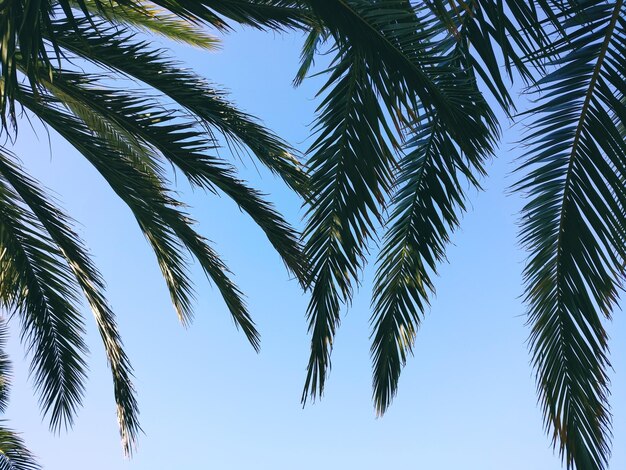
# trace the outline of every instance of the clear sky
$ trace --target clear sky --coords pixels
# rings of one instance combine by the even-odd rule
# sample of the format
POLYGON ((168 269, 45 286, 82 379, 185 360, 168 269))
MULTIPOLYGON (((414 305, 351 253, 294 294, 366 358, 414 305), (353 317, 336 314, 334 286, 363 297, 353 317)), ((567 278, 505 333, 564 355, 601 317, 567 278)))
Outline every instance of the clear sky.
MULTIPOLYGON (((54 437, 39 413, 15 321, 10 349, 16 375, 7 417, 47 469, 91 470, 220 469, 298 470, 395 468, 489 470, 545 470, 562 468, 543 430, 528 353, 521 280, 524 255, 516 241, 517 213, 522 203, 517 195, 506 195, 518 151, 510 144, 520 137, 505 121, 503 143, 489 169, 484 193, 472 195, 470 209, 448 252, 449 264, 442 266, 436 283, 437 295, 418 335, 415 354, 402 374, 398 397, 384 418, 376 418, 371 400, 369 342, 369 307, 373 266, 364 272, 362 287, 344 316, 334 347, 332 372, 323 399, 302 409, 300 399, 309 349, 304 315, 307 301, 258 228, 228 200, 191 190, 178 179, 181 197, 189 203, 202 233, 212 240, 237 277, 262 336, 262 352, 257 355, 235 328, 216 290, 205 281, 197 265, 192 268, 198 289, 196 319, 187 331, 178 323, 153 255, 128 211, 78 153, 54 134, 48 136, 35 122, 36 136, 23 121, 15 151, 29 170, 55 192, 64 207, 80 222, 79 228, 107 282, 109 298, 118 315, 121 331, 135 370, 144 435, 132 460, 124 460, 119 443, 111 381, 93 323, 89 320, 90 372, 84 405, 72 430, 54 437)), ((316 105, 314 97, 319 81, 311 80, 295 91, 290 84, 297 67, 301 36, 242 31, 224 38, 222 50, 213 54, 176 46, 176 55, 203 75, 231 90, 233 100, 302 151, 306 148, 316 105)), ((626 469, 626 319, 621 310, 607 327, 611 337, 614 428, 612 469, 626 469)), ((287 218, 300 228, 303 214, 298 200, 279 182, 245 158, 239 163, 245 177, 268 193, 287 218)))

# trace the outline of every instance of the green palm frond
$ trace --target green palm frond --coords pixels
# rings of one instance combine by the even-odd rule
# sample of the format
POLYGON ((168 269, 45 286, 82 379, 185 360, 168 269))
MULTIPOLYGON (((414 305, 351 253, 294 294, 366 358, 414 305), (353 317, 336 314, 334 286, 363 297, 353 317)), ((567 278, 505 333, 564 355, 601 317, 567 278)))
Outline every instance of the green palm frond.
POLYGON ((28 450, 20 436, 10 429, 4 426, 5 421, 0 419, 0 470, 40 470, 41 468, 36 461, 32 453, 28 450))
POLYGON ((31 369, 44 414, 49 415, 51 426, 55 430, 72 424, 77 407, 81 404, 84 387, 86 347, 83 340, 84 332, 82 316, 77 308, 78 292, 76 284, 59 248, 46 232, 40 221, 28 209, 17 193, 10 186, 3 174, 0 178, 0 240, 2 248, 3 291, 8 293, 9 303, 4 306, 19 315, 22 325, 22 338, 32 356, 31 369))
POLYGON ((531 254, 524 272, 531 330, 530 343, 545 422, 569 469, 606 469, 610 452, 610 422, 607 370, 609 366, 607 336, 601 318, 611 316, 624 274, 626 225, 626 192, 623 185, 626 172, 626 142, 619 131, 626 117, 625 95, 626 45, 626 9, 622 0, 609 2, 589 1, 563 10, 560 26, 564 33, 563 39, 554 41, 548 63, 549 73, 538 81, 535 88, 540 97, 536 107, 530 111, 536 118, 525 140, 529 142, 529 152, 522 168, 526 172, 518 186, 530 199, 523 212, 521 238, 531 254))
POLYGON ((335 331, 340 319, 339 310, 341 302, 349 301, 367 252, 367 242, 376 237, 376 223, 382 224, 381 212, 395 183, 397 166, 392 148, 400 149, 399 141, 420 131, 421 114, 437 117, 452 143, 472 155, 492 139, 493 117, 487 112, 490 125, 485 122, 484 101, 476 87, 476 79, 449 51, 456 43, 444 24, 426 7, 414 8, 405 1, 375 2, 337 0, 330 2, 311 1, 312 8, 335 42, 335 60, 328 72, 330 77, 322 90, 326 92, 318 122, 318 139, 310 150, 311 194, 306 251, 312 266, 312 299, 308 309, 309 325, 312 332, 312 349, 303 399, 322 393, 326 372, 330 365, 330 351, 335 331))
MULTIPOLYGON (((0 10, 2 33, 2 106, 3 130, 15 122, 16 103, 56 131, 89 160, 116 193, 128 205, 154 251, 179 317, 185 324, 191 319, 194 290, 188 271, 189 259, 197 258, 209 280, 217 286, 237 326, 241 327, 254 348, 259 349, 259 337, 239 289, 232 281, 228 269, 206 239, 196 232, 183 204, 173 196, 165 163, 182 172, 192 185, 229 196, 262 229, 287 266, 303 284, 308 278, 307 264, 301 253, 300 237, 260 192, 240 180, 234 166, 213 155, 221 137, 231 150, 248 152, 302 195, 307 193, 307 176, 288 145, 228 101, 225 94, 135 34, 139 31, 209 49, 216 42, 202 27, 207 24, 225 31, 235 22, 263 29, 301 27, 308 20, 307 12, 294 2, 263 0, 234 2, 161 0, 152 2, 83 0, 39 1, 40 12, 21 2, 0 10), (128 78, 152 88, 125 92, 102 85, 117 77, 128 78), (65 69, 87 61, 97 68, 90 74, 65 69)), ((103 282, 67 218, 14 161, 8 151, 0 157, 0 178, 6 187, 7 203, 16 201, 17 206, 3 214, 2 243, 3 304, 21 314, 25 338, 34 350, 33 365, 44 411, 51 414, 53 428, 70 424, 80 401, 84 376, 82 321, 76 305, 82 291, 94 313, 113 376, 120 429, 125 453, 130 454, 139 429, 137 405, 131 381, 132 370, 122 347, 113 312, 105 300, 103 282)))
POLYGON ((35 2, 25 2, 21 1, 5 2, 0 6, 0 117, 3 130, 7 130, 9 125, 16 126, 16 118, 15 95, 19 85, 17 68, 18 54, 21 58, 21 64, 26 71, 26 76, 34 88, 37 84, 37 72, 43 70, 48 77, 51 73, 51 67, 49 55, 44 39, 44 32, 50 32, 50 28, 53 5, 50 0, 42 0, 35 2))
POLYGON ((59 103, 48 96, 45 106, 24 89, 20 99, 23 105, 33 112, 81 152, 100 173, 119 197, 128 205, 154 251, 169 289, 172 301, 182 322, 187 323, 192 316, 193 287, 187 271, 187 262, 182 253, 187 250, 197 257, 205 270, 212 278, 225 300, 237 324, 241 327, 253 346, 258 349, 258 334, 242 300, 240 291, 227 279, 224 266, 203 238, 190 227, 194 222, 178 209, 182 204, 171 197, 158 175, 147 170, 121 154, 106 141, 102 140, 80 121, 59 108, 59 103))
MULTIPOLYGON (((406 155, 402 158, 395 185, 398 189, 392 200, 393 207, 383 245, 379 255, 373 295, 372 335, 373 379, 373 395, 377 413, 384 414, 396 392, 401 370, 413 346, 423 313, 429 302, 430 293, 434 291, 431 275, 437 273, 437 266, 445 257, 445 249, 451 233, 459 224, 459 213, 465 210, 465 198, 464 182, 480 189, 477 177, 484 174, 483 162, 493 151, 494 144, 498 136, 498 125, 494 115, 479 91, 472 74, 477 71, 470 54, 470 38, 475 37, 472 12, 466 13, 458 23, 446 12, 452 23, 443 23, 454 33, 450 53, 450 64, 456 64, 459 75, 466 74, 466 83, 474 82, 474 89, 468 89, 475 103, 474 113, 491 132, 478 132, 462 152, 436 112, 420 111, 421 120, 414 124, 415 133, 405 147, 406 155)), ((504 105, 510 102, 507 94, 502 92, 500 101, 504 105)), ((497 85, 489 88, 496 93, 501 87, 497 85)))
POLYGON ((226 138, 230 148, 236 149, 242 146, 249 149, 262 164, 279 176, 291 187, 303 195, 306 191, 306 176, 290 147, 266 129, 257 123, 254 118, 240 111, 227 101, 225 95, 204 79, 183 68, 179 64, 164 57, 162 51, 152 49, 148 43, 134 40, 132 36, 117 29, 110 29, 103 25, 97 33, 92 30, 90 24, 86 22, 79 23, 77 33, 68 22, 57 22, 55 26, 55 35, 59 44, 64 48, 100 66, 114 70, 152 87, 171 99, 190 112, 204 126, 210 136, 217 132, 226 138))
POLYGON ((139 430, 138 415, 138 408, 132 381, 132 369, 123 347, 116 323, 115 316, 107 302, 104 293, 104 282, 89 256, 79 237, 71 228, 71 222, 63 212, 48 201, 35 181, 23 172, 7 155, 0 154, 0 174, 12 187, 56 244, 67 262, 92 310, 102 339, 113 378, 114 391, 120 431, 125 452, 131 454, 139 430))
POLYGON ((193 130, 193 123, 181 121, 183 117, 161 109, 155 102, 115 90, 107 90, 90 79, 80 75, 66 72, 58 72, 54 82, 47 85, 54 94, 56 90, 62 91, 61 102, 75 101, 97 116, 90 121, 110 123, 114 127, 127 133, 146 147, 152 149, 182 172, 192 184, 213 191, 219 190, 231 198, 241 209, 247 213, 266 234, 270 242, 281 256, 288 268, 303 282, 306 275, 306 265, 303 261, 298 235, 262 196, 259 192, 249 187, 237 177, 234 168, 217 158, 207 155, 205 151, 210 149, 214 144, 199 132, 193 130))
MULTIPOLYGON (((0 470, 39 470, 40 468, 33 456, 27 448, 21 438, 13 431, 5 427, 5 420, 0 420, 0 470)), ((7 326, 4 320, 0 318, 0 412, 4 413, 8 404, 8 399, 11 375, 11 365, 8 357, 5 351, 7 336, 8 338, 7 326)), ((0 269, 4 272, 4 267, 3 263, 7 259, 0 259, 0 269)))
POLYGON ((229 21, 261 29, 280 30, 290 28, 300 28, 306 25, 309 19, 306 10, 299 8, 298 1, 288 0, 231 0, 227 1, 219 0, 152 0, 153 3, 164 8, 178 16, 197 22, 204 22, 220 29, 230 29, 229 21))
POLYGON ((379 415, 385 412, 397 390, 400 373, 413 346, 422 316, 429 302, 430 293, 434 291, 431 275, 436 274, 438 264, 445 259, 445 249, 451 233, 459 224, 459 213, 465 211, 465 180, 478 189, 477 175, 484 174, 483 161, 492 151, 490 144, 477 149, 477 153, 470 155, 461 153, 451 137, 435 117, 425 121, 408 145, 411 150, 402 159, 397 180, 398 190, 393 200, 394 207, 379 257, 373 296, 372 334, 373 378, 373 397, 379 415))
POLYGON ((309 166, 312 175, 310 185, 313 196, 307 228, 304 233, 306 240, 305 253, 310 261, 313 276, 311 301, 308 308, 309 328, 312 334, 310 359, 303 397, 304 402, 308 394, 314 396, 323 392, 326 374, 330 364, 330 352, 336 327, 339 322, 339 304, 351 296, 351 280, 356 279, 365 254, 365 241, 374 235, 374 222, 380 218, 379 208, 391 183, 391 167, 394 158, 386 140, 387 134, 379 129, 384 126, 385 117, 366 73, 365 63, 359 54, 348 52, 333 69, 327 86, 335 85, 322 103, 318 125, 318 136, 311 148, 309 166))
POLYGON ((145 32, 157 34, 172 40, 208 50, 212 50, 218 47, 220 41, 215 37, 209 34, 200 26, 163 11, 151 3, 143 2, 135 4, 108 2, 103 2, 99 0, 73 0, 73 5, 77 8, 85 7, 92 16, 98 17, 123 28, 132 27, 145 32))
POLYGON ((300 60, 300 66, 293 81, 293 85, 296 87, 300 86, 308 74, 311 68, 314 64, 316 54, 318 53, 318 49, 328 38, 328 33, 322 24, 316 24, 311 26, 303 45, 300 60))
POLYGON ((15 95, 18 91, 19 80, 17 71, 18 63, 24 69, 33 91, 37 89, 40 79, 52 77, 52 62, 61 59, 62 53, 54 33, 52 25, 57 17, 65 18, 75 32, 81 18, 94 25, 97 17, 108 17, 111 21, 124 23, 140 27, 198 45, 206 45, 208 38, 197 26, 202 24, 223 30, 232 29, 231 22, 250 26, 261 29, 288 29, 304 27, 309 21, 306 9, 299 7, 298 2, 282 0, 239 0, 226 2, 219 0, 156 0, 149 2, 134 0, 40 0, 36 1, 16 1, 4 2, 0 7, 0 75, 2 79, 0 93, 0 116, 3 129, 16 125, 15 95), (165 20, 160 26, 142 18, 144 13, 154 12, 157 7, 163 11, 161 18, 165 20), (174 18, 187 23, 187 27, 177 26, 174 18), (194 39, 194 31, 199 33, 194 39))

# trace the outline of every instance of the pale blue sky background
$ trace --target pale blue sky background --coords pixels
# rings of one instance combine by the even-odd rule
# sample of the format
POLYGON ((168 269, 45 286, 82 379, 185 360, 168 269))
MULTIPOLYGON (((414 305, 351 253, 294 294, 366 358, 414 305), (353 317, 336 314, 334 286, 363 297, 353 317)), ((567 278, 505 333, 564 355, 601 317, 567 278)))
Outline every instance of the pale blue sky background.
MULTIPOLYGON (((123 460, 118 438, 112 390, 103 351, 90 321, 91 370, 84 406, 72 431, 53 437, 42 420, 29 381, 15 322, 11 349, 16 375, 8 417, 47 469, 139 470, 172 469, 369 469, 392 468, 490 470, 561 469, 543 429, 525 342, 524 308, 520 299, 523 254, 516 241, 516 215, 522 203, 517 196, 505 196, 517 151, 510 145, 519 135, 505 124, 503 143, 482 194, 473 194, 471 208, 448 253, 450 263, 442 267, 437 283, 437 295, 419 333, 414 356, 402 375, 398 397, 385 418, 376 419, 370 397, 369 309, 372 266, 364 273, 362 286, 337 333, 331 376, 323 400, 303 409, 299 401, 309 352, 304 315, 307 301, 261 233, 231 202, 180 185, 181 196, 190 203, 201 232, 209 237, 234 271, 262 335, 262 352, 257 356, 233 325, 221 299, 194 266, 198 295, 196 320, 188 331, 179 326, 152 253, 126 209, 76 151, 52 134, 50 153, 47 135, 38 128, 38 138, 23 124, 15 150, 22 158, 25 166, 56 192, 64 207, 80 222, 79 231, 86 240, 108 284, 108 295, 119 317, 120 328, 134 366, 144 432, 133 460, 123 460)), ((301 43, 300 36, 268 34, 247 30, 224 38, 223 51, 209 54, 178 46, 175 52, 199 73, 229 88, 236 103, 257 116, 296 147, 304 151, 316 104, 314 94, 319 84, 314 79, 295 91, 291 86, 301 43)), ((611 337, 613 372, 614 450, 611 469, 626 469, 626 319, 620 310, 608 327, 611 337)), ((301 227, 302 212, 299 201, 276 180, 245 159, 243 175, 264 190, 293 223, 301 227)))

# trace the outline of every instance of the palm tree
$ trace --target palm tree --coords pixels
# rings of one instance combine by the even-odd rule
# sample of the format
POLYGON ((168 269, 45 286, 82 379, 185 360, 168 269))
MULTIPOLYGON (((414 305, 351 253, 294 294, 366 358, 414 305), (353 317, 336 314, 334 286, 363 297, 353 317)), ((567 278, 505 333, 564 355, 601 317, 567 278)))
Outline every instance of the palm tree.
MULTIPOLYGON (((524 141, 528 150, 516 188, 530 199, 522 215, 521 240, 530 252, 525 274, 531 349, 546 425, 568 468, 606 468, 610 452, 610 415, 607 397, 608 345, 601 318, 612 313, 625 264, 624 119, 626 115, 626 9, 623 0, 428 0, 420 3, 403 0, 155 0, 148 4, 127 0, 44 0, 7 3, 2 15, 2 114, 6 130, 15 125, 16 103, 33 113, 79 149, 130 207, 155 251, 182 320, 189 318, 190 285, 179 250, 188 249, 217 284, 237 322, 257 346, 255 329, 222 263, 191 226, 168 191, 160 161, 171 162, 196 185, 229 194, 260 224, 287 264, 312 291, 308 314, 312 340, 303 400, 323 394, 342 303, 350 302, 373 240, 383 236, 372 302, 373 395, 378 413, 384 413, 396 393, 401 370, 412 349, 447 244, 466 206, 468 187, 478 188, 486 160, 494 155, 500 127, 486 97, 490 97, 511 116, 528 116, 533 122, 524 141), (333 55, 322 87, 313 143, 308 151, 309 187, 303 190, 303 176, 283 143, 231 106, 203 80, 177 66, 128 31, 135 27, 208 48, 213 41, 195 28, 200 23, 225 30, 231 21, 263 28, 304 27, 308 32, 296 85, 308 75, 319 50, 333 55), (244 146, 306 198, 308 209, 303 248, 311 270, 302 267, 296 235, 257 193, 241 184, 224 162, 206 154, 214 145, 213 131, 244 146), (106 78, 72 69, 64 57, 86 61, 111 74, 122 74, 161 92, 185 111, 163 112, 152 99, 105 87, 106 78), (519 113, 509 92, 509 79, 521 80, 536 100, 536 107, 519 113), (166 10, 158 14, 149 4, 166 10)), ((3 232, 3 302, 19 312, 39 365, 35 376, 53 423, 67 422, 79 400, 83 371, 80 315, 72 300, 83 289, 98 319, 113 371, 125 448, 138 430, 128 365, 96 270, 71 228, 71 221, 49 202, 5 149, 1 167, 3 232), (57 346, 64 356, 44 354, 57 346)))
POLYGON ((603 323, 615 307, 626 266, 626 132, 626 7, 623 0, 507 0, 503 1, 465 0, 412 2, 405 0, 308 0, 313 26, 305 44, 299 81, 308 71, 319 49, 332 54, 315 129, 317 138, 309 149, 310 188, 304 250, 311 264, 309 318, 311 352, 302 400, 322 395, 342 304, 350 301, 369 253, 370 242, 382 237, 372 301, 373 397, 378 414, 386 412, 397 390, 400 373, 412 348, 431 295, 438 266, 445 258, 445 248, 466 206, 467 188, 478 188, 486 159, 494 155, 500 128, 485 96, 512 116, 532 121, 523 142, 527 150, 515 189, 529 199, 523 210, 520 238, 529 255, 524 274, 531 352, 545 424, 568 469, 605 469, 610 455, 611 417, 608 400, 608 345, 603 323), (508 79, 521 80, 535 104, 530 110, 517 110, 508 90, 508 79))
MULTIPOLYGON (((206 23, 218 30, 228 30, 232 21, 260 28, 288 28, 302 21, 294 10, 252 1, 159 1, 151 2, 84 0, 46 0, 39 2, 11 1, 0 6, 2 132, 11 140, 16 136, 18 111, 37 118, 75 147, 95 168, 121 200, 128 206, 155 254, 180 321, 187 324, 192 318, 193 285, 188 273, 186 252, 197 260, 221 294, 233 318, 256 350, 260 339, 241 294, 214 248, 194 228, 194 221, 186 214, 184 204, 174 196, 165 165, 170 163, 196 187, 227 195, 258 224, 292 273, 304 283, 306 273, 298 234, 260 193, 238 178, 236 168, 214 154, 221 136, 232 149, 245 149, 297 192, 304 192, 306 177, 291 148, 248 115, 238 110, 211 84, 152 46, 145 35, 155 34, 210 50, 218 41, 199 26, 206 23), (138 85, 132 92, 111 87, 111 79, 132 78, 138 85)), ((19 319, 25 344, 32 357, 33 378, 43 411, 54 430, 71 425, 83 394, 86 371, 83 317, 79 303, 85 297, 93 313, 111 369, 120 432, 125 453, 130 454, 140 428, 130 362, 123 349, 113 312, 106 299, 103 279, 73 227, 73 222, 46 194, 37 181, 31 178, 5 144, 0 149, 0 299, 4 310, 19 319)), ((22 454, 27 469, 29 454, 21 453, 22 442, 4 428, 0 429, 0 445, 8 459, 22 454)))

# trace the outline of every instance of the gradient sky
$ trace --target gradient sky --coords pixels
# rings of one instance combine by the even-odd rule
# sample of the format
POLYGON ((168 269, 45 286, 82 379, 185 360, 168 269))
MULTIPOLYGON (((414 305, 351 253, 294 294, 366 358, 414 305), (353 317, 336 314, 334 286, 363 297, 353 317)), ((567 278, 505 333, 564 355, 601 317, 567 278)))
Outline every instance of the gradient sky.
MULTIPOLYGON (((16 374, 7 415, 47 469, 93 470, 218 469, 300 470, 394 468, 488 470, 557 469, 562 467, 543 430, 527 348, 521 278, 524 256, 516 240, 517 214, 522 203, 517 195, 506 195, 518 150, 511 144, 520 137, 504 120, 503 142, 480 194, 472 193, 470 208, 436 280, 437 295, 418 335, 415 353, 402 374, 398 397, 384 418, 376 418, 371 400, 369 341, 369 307, 373 266, 364 271, 362 286, 343 318, 335 343, 332 372, 323 399, 302 409, 300 398, 309 349, 304 314, 307 301, 258 228, 228 200, 190 189, 178 178, 181 197, 191 205, 201 233, 210 238, 236 275, 262 336, 262 352, 257 355, 234 326, 216 290, 205 281, 197 264, 192 267, 198 291, 195 322, 186 330, 178 323, 154 257, 130 214, 83 158, 55 134, 47 135, 36 122, 32 131, 24 120, 15 149, 26 167, 50 188, 74 218, 108 284, 108 296, 117 313, 124 342, 135 369, 144 435, 132 460, 124 460, 118 438, 112 387, 103 351, 89 316, 90 373, 84 405, 72 430, 53 436, 39 412, 15 321, 10 349, 16 374)), ((290 84, 297 67, 301 36, 243 31, 225 37, 222 50, 213 54, 176 46, 176 55, 203 75, 231 90, 233 100, 302 151, 306 148, 316 105, 314 95, 320 81, 312 79, 295 91, 290 84)), ((612 469, 626 469, 626 319, 620 310, 610 325, 614 424, 612 469)), ((290 221, 301 228, 301 203, 280 183, 245 157, 237 162, 246 178, 266 192, 290 221)), ((224 158, 235 158, 222 150, 224 158)))

